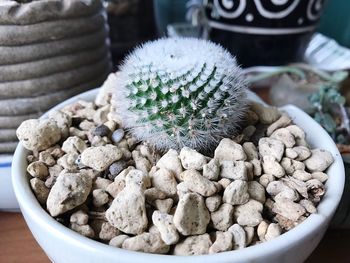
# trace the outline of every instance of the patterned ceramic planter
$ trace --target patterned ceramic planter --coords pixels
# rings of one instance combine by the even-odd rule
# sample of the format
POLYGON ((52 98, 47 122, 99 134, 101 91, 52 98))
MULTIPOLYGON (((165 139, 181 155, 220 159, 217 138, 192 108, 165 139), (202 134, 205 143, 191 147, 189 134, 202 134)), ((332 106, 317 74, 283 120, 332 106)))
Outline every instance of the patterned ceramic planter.
POLYGON ((323 0, 213 0, 205 0, 204 3, 206 10, 211 39, 222 44, 235 54, 237 55, 239 62, 245 66, 258 65, 280 65, 290 62, 302 60, 306 48, 314 31, 323 10, 323 0))

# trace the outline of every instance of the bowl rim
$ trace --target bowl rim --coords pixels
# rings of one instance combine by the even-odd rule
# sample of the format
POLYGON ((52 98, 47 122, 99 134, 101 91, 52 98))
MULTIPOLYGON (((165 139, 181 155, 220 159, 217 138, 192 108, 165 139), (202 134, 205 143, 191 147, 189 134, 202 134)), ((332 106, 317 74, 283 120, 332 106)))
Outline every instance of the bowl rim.
MULTIPOLYGON (((110 246, 83 236, 56 221, 41 206, 31 190, 24 166, 28 152, 20 142, 15 151, 12 164, 12 181, 16 197, 20 206, 22 213, 30 218, 47 231, 49 231, 57 237, 73 245, 75 245, 87 250, 102 251, 112 257, 121 256, 129 257, 130 261, 163 260, 170 262, 186 262, 190 263, 195 262, 217 262, 238 262, 246 260, 251 260, 272 254, 279 250, 286 251, 290 245, 301 240, 311 234, 317 232, 323 226, 328 224, 334 213, 340 201, 344 187, 345 174, 343 162, 340 154, 336 146, 331 138, 325 130, 308 115, 293 105, 288 105, 281 108, 281 110, 292 111, 296 114, 302 114, 304 119, 314 126, 318 128, 318 138, 322 138, 323 142, 332 142, 327 150, 332 152, 334 159, 334 163, 327 169, 334 171, 338 174, 337 180, 329 178, 326 184, 327 192, 318 206, 318 212, 309 216, 305 221, 275 239, 239 250, 228 251, 215 254, 190 256, 181 256, 154 254, 132 251, 110 246)), ((77 101, 81 99, 87 100, 95 97, 100 87, 80 94, 65 101, 52 108, 51 110, 59 109, 66 105, 77 101)), ((45 113, 42 118, 46 117, 48 113, 45 113)))

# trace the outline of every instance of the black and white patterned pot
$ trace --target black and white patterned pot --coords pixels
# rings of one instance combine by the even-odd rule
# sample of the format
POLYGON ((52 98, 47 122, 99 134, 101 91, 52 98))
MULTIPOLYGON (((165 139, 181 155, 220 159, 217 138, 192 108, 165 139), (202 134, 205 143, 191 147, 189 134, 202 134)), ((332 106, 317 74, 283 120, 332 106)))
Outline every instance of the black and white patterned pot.
POLYGON ((302 60, 307 45, 316 27, 323 10, 325 0, 203 0, 210 29, 210 37, 213 41, 221 43, 238 57, 238 61, 244 66, 259 65, 279 65, 295 61, 302 60))

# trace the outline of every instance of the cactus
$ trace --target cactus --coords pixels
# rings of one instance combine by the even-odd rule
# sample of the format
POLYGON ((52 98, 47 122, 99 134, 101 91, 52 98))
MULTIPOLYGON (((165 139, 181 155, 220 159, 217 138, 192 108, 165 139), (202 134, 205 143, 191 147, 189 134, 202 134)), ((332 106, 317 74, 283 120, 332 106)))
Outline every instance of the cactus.
POLYGON ((117 74, 118 87, 114 91, 113 102, 116 112, 120 117, 124 126, 134 136, 141 141, 147 141, 154 145, 158 150, 177 149, 187 146, 201 151, 215 146, 224 137, 231 136, 235 134, 246 108, 246 84, 234 57, 227 51, 220 46, 208 41, 191 38, 168 38, 146 43, 134 50, 125 60, 117 74))

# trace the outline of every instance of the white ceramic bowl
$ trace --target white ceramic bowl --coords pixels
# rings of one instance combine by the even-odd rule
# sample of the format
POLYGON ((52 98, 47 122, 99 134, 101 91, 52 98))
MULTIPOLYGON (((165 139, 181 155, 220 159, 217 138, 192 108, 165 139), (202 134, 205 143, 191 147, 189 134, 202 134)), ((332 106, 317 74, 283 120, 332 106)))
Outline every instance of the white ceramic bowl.
MULTIPOLYGON (((326 193, 318 208, 318 214, 313 214, 297 227, 273 240, 237 251, 233 251, 210 255, 182 257, 178 256, 156 255, 130 251, 112 247, 81 236, 57 222, 47 214, 37 201, 30 188, 26 174, 26 158, 27 152, 20 144, 17 148, 13 159, 12 174, 13 185, 21 210, 30 229, 38 242, 52 261, 57 263, 61 262, 108 263, 112 262, 169 263, 253 263, 265 262, 270 263, 294 263, 303 262, 315 248, 323 236, 336 209, 342 195, 344 184, 344 169, 342 159, 334 143, 327 133, 309 116, 294 106, 286 106, 282 108, 293 118, 294 122, 302 127, 306 132, 308 141, 312 147, 318 147, 328 150, 333 154, 335 161, 328 170, 329 179, 326 185, 326 193)), ((54 108, 59 108, 81 99, 92 101, 97 93, 97 89, 82 94, 64 102, 54 108)))

